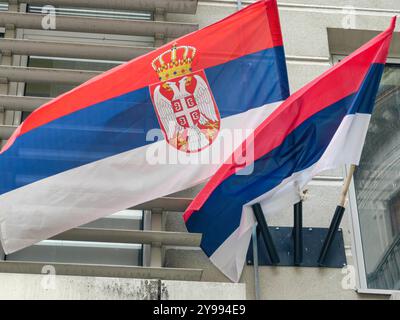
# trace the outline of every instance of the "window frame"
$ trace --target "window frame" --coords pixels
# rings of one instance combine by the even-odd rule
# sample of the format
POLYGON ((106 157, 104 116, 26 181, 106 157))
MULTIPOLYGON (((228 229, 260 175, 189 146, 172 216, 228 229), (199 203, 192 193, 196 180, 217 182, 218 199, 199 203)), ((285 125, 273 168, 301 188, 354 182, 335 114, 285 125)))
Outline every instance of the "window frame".
MULTIPOLYGON (((356 290, 358 293, 391 295, 400 293, 400 290, 380 289, 368 288, 364 252, 362 244, 361 229, 357 204, 355 187, 354 183, 354 179, 352 179, 350 185, 348 196, 348 210, 349 214, 348 216, 351 234, 351 249, 356 275, 356 290)), ((400 58, 391 58, 389 57, 386 64, 400 65, 400 58)), ((337 63, 346 56, 341 55, 332 55, 332 65, 337 63)), ((345 179, 348 175, 350 170, 350 164, 343 167, 343 176, 345 179)))

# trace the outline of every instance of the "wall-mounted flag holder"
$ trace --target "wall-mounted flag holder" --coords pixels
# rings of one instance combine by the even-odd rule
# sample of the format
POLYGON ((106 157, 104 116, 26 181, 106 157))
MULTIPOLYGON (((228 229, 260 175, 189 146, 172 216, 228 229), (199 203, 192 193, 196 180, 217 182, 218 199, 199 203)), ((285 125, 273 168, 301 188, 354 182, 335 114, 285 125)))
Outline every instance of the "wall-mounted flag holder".
MULTIPOLYGON (((253 211, 258 222, 257 233, 258 265, 263 266, 269 265, 282 266, 317 267, 342 268, 347 265, 342 231, 339 227, 344 211, 344 207, 337 208, 331 224, 330 228, 308 228, 302 226, 302 202, 298 202, 294 207, 294 227, 268 227, 260 205, 258 204, 253 205, 253 211)), ((247 265, 253 265, 254 260, 253 241, 252 239, 247 255, 247 265)))
POLYGON ((347 201, 347 195, 349 188, 356 166, 351 164, 349 172, 344 183, 339 204, 337 206, 329 228, 304 228, 302 222, 302 200, 294 205, 294 223, 293 227, 269 227, 266 220, 260 204, 258 203, 252 205, 252 209, 257 222, 257 226, 255 231, 253 231, 252 240, 246 257, 248 266, 254 264, 255 270, 261 265, 313 267, 320 267, 341 268, 347 265, 342 229, 339 228, 345 209, 345 205, 347 201))
POLYGON ((345 209, 348 191, 356 166, 351 164, 349 172, 344 183, 339 204, 336 209, 329 228, 304 228, 302 222, 302 200, 294 205, 294 223, 293 227, 269 227, 266 220, 260 204, 258 203, 252 205, 252 209, 257 222, 257 226, 256 230, 253 234, 249 249, 246 256, 248 265, 254 265, 256 269, 260 265, 289 266, 312 267, 320 267, 341 268, 347 265, 342 229, 339 228, 345 209))

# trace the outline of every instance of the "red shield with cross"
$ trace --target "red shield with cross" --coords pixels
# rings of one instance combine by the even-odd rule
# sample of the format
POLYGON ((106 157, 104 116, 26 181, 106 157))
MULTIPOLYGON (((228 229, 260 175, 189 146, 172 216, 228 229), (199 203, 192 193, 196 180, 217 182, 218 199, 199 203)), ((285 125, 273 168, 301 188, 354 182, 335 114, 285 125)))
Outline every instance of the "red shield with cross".
POLYGON ((192 48, 192 58, 195 53, 194 47, 182 47, 174 47, 166 53, 171 56, 170 62, 166 61, 166 57, 163 55, 153 62, 153 67, 158 73, 162 81, 150 86, 150 92, 152 100, 159 122, 161 128, 167 142, 178 150, 189 153, 197 152, 206 148, 212 144, 216 138, 220 129, 220 115, 205 74, 203 70, 192 72, 190 67, 192 59, 187 58, 190 52, 188 48, 192 48), (178 48, 182 48, 180 52, 178 48))
POLYGON ((195 98, 193 94, 188 94, 180 99, 172 100, 172 108, 175 114, 176 119, 179 125, 185 128, 189 128, 197 125, 199 121, 200 117, 200 112, 195 98))

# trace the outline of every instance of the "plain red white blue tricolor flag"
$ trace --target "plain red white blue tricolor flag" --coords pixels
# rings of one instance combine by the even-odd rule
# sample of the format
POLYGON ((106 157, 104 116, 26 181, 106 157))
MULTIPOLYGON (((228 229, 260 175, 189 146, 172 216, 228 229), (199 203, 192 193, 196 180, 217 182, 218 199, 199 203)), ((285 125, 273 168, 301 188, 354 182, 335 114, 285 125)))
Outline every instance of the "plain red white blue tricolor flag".
POLYGON ((0 226, 1 242, 7 254, 72 228, 124 209, 195 185, 210 177, 248 134, 224 144, 224 133, 236 130, 251 132, 287 98, 289 94, 285 59, 276 0, 267 0, 257 2, 212 25, 183 37, 154 51, 108 71, 44 105, 29 116, 18 128, 0 152, 0 226), (217 159, 230 149, 225 158, 217 159))
POLYGON ((242 271, 251 236, 253 226, 256 222, 251 209, 251 204, 260 203, 265 215, 273 214, 299 201, 301 189, 319 172, 347 164, 358 164, 361 154, 375 100, 395 25, 395 17, 389 29, 381 34, 348 57, 287 99, 271 116, 266 119, 244 143, 241 152, 250 149, 253 160, 251 167, 235 162, 236 154, 232 156, 233 160, 223 165, 210 180, 190 205, 184 215, 187 227, 190 232, 203 233, 201 247, 214 264, 233 281, 239 281, 242 271))

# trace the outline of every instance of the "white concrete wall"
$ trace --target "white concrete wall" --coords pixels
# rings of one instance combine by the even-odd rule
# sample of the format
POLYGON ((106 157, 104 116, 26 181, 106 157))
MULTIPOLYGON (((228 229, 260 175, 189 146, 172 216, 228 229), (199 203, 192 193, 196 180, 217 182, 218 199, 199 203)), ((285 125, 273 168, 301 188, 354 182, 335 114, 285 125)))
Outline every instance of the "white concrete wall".
MULTIPOLYGON (((400 13, 400 1, 394 0, 338 0, 334 1, 328 0, 278 0, 287 60, 291 91, 294 92, 329 68, 332 64, 327 28, 373 30, 379 31, 388 28, 392 16, 400 13)), ((350 220, 348 209, 342 222, 349 266, 344 269, 303 268, 281 267, 262 267, 260 276, 261 288, 261 298, 266 299, 341 299, 388 298, 388 296, 374 296, 357 294, 353 287, 356 269, 352 257, 350 220)), ((309 187, 309 198, 304 204, 304 226, 328 227, 339 198, 342 182, 329 180, 329 176, 342 177, 343 169, 339 168, 322 175, 322 179, 313 182, 309 187)), ((201 251, 176 248, 168 248, 166 252, 166 262, 168 266, 200 266, 205 269, 202 277, 207 281, 228 281, 207 259, 201 251)), ((220 1, 199 1, 198 11, 195 17, 178 15, 169 15, 171 20, 195 22, 205 26, 236 11, 236 1, 230 0, 220 1)), ((254 281, 253 268, 246 265, 241 281, 247 288, 247 298, 254 298, 254 281)), ((291 226, 293 222, 292 208, 288 208, 285 212, 269 219, 270 225, 291 226)), ((179 214, 167 213, 166 227, 171 230, 185 230, 179 214)), ((244 1, 245 5, 253 1, 244 1)), ((399 25, 396 30, 400 31, 399 25)))
POLYGON ((91 300, 95 299, 102 300, 174 300, 178 299, 185 300, 215 300, 219 299, 226 300, 242 300, 246 299, 246 290, 244 284, 219 283, 196 282, 186 281, 170 281, 114 278, 49 275, 43 275, 0 273, 0 300, 25 299, 31 299, 40 300, 44 299, 71 300, 91 300))
POLYGON ((171 281, 161 281, 161 294, 160 296, 161 300, 246 300, 246 285, 242 283, 236 284, 228 283, 206 282, 171 281))
POLYGON ((143 300, 158 300, 159 284, 157 280, 126 279, 91 277, 64 276, 21 274, 0 273, 0 300, 17 299, 33 299, 37 300, 46 299, 55 299, 59 300, 80 299, 84 300, 91 299, 107 299, 112 300, 116 299, 143 300))

